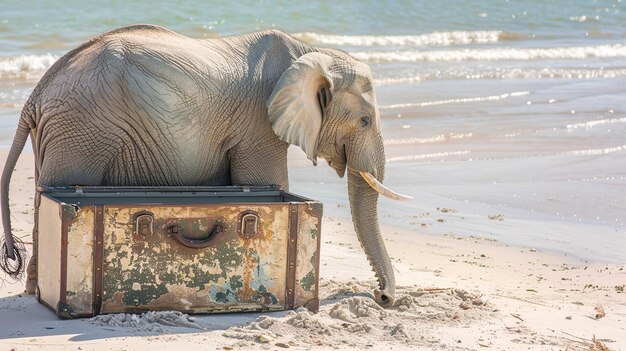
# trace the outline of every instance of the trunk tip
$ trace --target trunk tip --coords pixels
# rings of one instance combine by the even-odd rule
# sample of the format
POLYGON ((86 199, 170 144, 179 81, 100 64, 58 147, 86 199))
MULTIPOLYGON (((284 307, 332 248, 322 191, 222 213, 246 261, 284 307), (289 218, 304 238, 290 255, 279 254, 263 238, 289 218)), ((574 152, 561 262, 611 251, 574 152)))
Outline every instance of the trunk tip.
POLYGON ((385 289, 386 290, 375 290, 374 293, 375 300, 381 307, 386 308, 393 306, 395 299, 394 293, 390 292, 385 289))

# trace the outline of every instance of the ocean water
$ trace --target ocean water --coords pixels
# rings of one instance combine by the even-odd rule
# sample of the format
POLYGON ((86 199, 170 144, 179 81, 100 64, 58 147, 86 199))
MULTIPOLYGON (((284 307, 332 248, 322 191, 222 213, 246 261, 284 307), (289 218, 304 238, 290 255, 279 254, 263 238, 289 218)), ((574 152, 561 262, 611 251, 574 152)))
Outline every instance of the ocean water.
MULTIPOLYGON (((278 27, 311 45, 343 49, 372 67, 379 102, 388 163, 386 183, 416 197, 455 205, 472 204, 466 211, 504 213, 515 219, 532 219, 527 233, 519 228, 529 222, 505 229, 470 223, 437 229, 436 223, 420 230, 440 234, 452 227, 458 234, 489 236, 505 242, 534 245, 594 259, 625 262, 626 256, 626 10, 624 0, 518 1, 493 0, 475 1, 243 1, 228 3, 159 0, 146 3, 131 1, 80 1, 48 0, 23 2, 0 0, 0 149, 8 150, 22 105, 39 78, 57 58, 86 39, 105 31, 133 23, 154 23, 196 38, 209 38, 278 27)), ((312 169, 296 159, 291 176, 296 191, 332 202, 345 201, 344 185, 327 166, 312 169), (310 184, 331 184, 318 191, 310 184)), ((417 200, 405 205, 381 201, 382 222, 410 226, 410 217, 430 209, 417 200)))

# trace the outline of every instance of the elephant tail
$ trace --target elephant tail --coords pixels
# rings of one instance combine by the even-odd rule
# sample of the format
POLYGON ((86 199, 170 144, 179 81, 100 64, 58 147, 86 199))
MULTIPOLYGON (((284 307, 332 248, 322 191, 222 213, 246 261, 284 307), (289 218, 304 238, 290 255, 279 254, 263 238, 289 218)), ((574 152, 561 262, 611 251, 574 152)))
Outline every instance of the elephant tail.
POLYGON ((0 201, 2 216, 2 220, 4 231, 4 239, 0 247, 0 268, 9 275, 15 279, 19 279, 24 270, 25 252, 24 246, 20 240, 12 235, 11 226, 11 218, 9 202, 9 186, 12 174, 18 159, 28 138, 30 132, 30 128, 28 122, 24 118, 20 118, 15 136, 3 170, 0 186, 0 201))

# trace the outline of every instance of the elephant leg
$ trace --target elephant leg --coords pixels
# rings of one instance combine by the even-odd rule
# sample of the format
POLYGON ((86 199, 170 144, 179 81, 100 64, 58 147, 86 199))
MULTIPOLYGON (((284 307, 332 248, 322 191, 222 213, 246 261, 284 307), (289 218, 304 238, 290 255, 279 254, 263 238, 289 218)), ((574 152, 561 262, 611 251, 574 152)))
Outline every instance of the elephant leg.
POLYGON ((34 223, 32 237, 33 245, 33 249, 32 254, 27 267, 27 276, 25 289, 26 293, 30 294, 34 294, 36 292, 37 284, 37 267, 38 245, 38 214, 41 195, 40 191, 36 191, 34 203, 34 223))
POLYGON ((262 147, 244 147, 232 149, 229 155, 230 163, 230 173, 232 185, 248 185, 253 186, 274 185, 278 185, 281 190, 288 191, 287 149, 288 145, 276 139, 274 143, 268 143, 262 147))
POLYGON ((33 229, 33 252, 28 264, 27 269, 27 278, 25 286, 25 292, 29 294, 33 294, 36 292, 37 284, 37 250, 38 248, 37 229, 35 226, 33 229))

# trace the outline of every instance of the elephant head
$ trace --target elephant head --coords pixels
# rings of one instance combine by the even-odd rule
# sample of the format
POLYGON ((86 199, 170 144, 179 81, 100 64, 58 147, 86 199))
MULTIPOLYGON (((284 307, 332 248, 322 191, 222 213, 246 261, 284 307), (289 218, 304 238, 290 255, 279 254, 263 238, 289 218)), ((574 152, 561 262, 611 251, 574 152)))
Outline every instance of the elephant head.
POLYGON ((328 54, 319 52, 313 52, 302 55, 281 74, 267 103, 269 117, 273 130, 281 140, 301 147, 311 161, 316 165, 318 156, 325 159, 341 178, 348 170, 348 188, 353 221, 357 235, 379 282, 379 288, 374 293, 376 301, 384 307, 393 304, 395 292, 395 280, 393 268, 385 247, 379 228, 377 212, 378 193, 397 199, 409 198, 393 192, 382 185, 385 167, 385 157, 378 110, 369 67, 344 53, 327 50, 328 54))

